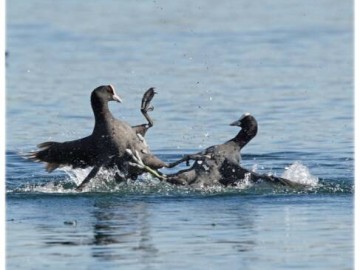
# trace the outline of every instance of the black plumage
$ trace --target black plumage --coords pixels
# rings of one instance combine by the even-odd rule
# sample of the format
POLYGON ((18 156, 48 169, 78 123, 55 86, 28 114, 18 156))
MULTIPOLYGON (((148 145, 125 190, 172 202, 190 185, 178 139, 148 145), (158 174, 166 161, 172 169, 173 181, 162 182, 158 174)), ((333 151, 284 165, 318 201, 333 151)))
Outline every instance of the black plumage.
POLYGON ((300 185, 287 179, 271 175, 264 174, 260 174, 251 171, 245 168, 240 165, 241 155, 240 155, 242 148, 246 145, 256 136, 258 129, 258 125, 256 119, 250 114, 246 113, 241 118, 229 125, 242 127, 240 132, 232 139, 222 144, 212 146, 194 155, 187 155, 175 163, 178 163, 191 160, 196 160, 191 168, 180 171, 176 173, 162 176, 162 179, 170 183, 179 185, 211 186, 220 184, 226 186, 235 185, 242 182, 246 179, 253 182, 257 182, 259 180, 291 187, 299 187, 300 185))
POLYGON ((232 180, 235 179, 241 180, 244 178, 244 174, 239 169, 241 157, 240 152, 242 148, 256 136, 258 129, 257 121, 251 114, 246 113, 238 120, 232 123, 231 125, 241 127, 240 132, 232 139, 222 144, 211 146, 196 154, 184 156, 181 160, 182 161, 196 160, 195 161, 192 167, 188 169, 182 170, 174 174, 170 174, 166 176, 166 181, 174 184, 185 185, 211 185, 218 184, 229 185, 232 180), (232 170, 237 167, 237 170, 232 170))
POLYGON ((93 110, 95 121, 94 128, 92 134, 84 138, 76 140, 63 142, 45 142, 38 145, 39 150, 28 154, 28 158, 34 161, 46 163, 46 170, 50 172, 61 166, 70 166, 73 168, 79 168, 94 167, 89 174, 78 187, 80 191, 97 173, 101 167, 110 168, 116 166, 124 172, 122 172, 125 178, 129 177, 134 178, 142 172, 128 163, 132 159, 126 151, 128 149, 138 152, 145 161, 145 164, 156 169, 167 166, 167 164, 151 154, 149 149, 143 138, 146 132, 152 125, 151 118, 147 115, 147 111, 153 109, 149 104, 155 93, 152 87, 144 94, 141 111, 150 123, 133 127, 126 122, 115 118, 110 111, 108 107, 108 101, 114 101, 121 102, 120 98, 116 93, 114 87, 110 85, 96 87, 91 94, 91 105, 93 110))

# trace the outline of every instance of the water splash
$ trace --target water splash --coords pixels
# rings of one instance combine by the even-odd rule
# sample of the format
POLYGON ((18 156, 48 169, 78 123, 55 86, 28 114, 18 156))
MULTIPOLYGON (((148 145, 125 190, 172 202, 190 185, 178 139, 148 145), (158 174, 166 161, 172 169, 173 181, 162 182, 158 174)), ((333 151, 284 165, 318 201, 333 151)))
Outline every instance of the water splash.
MULTIPOLYGON (((247 177, 234 186, 229 187, 225 187, 221 185, 204 186, 193 186, 189 187, 175 186, 165 182, 162 182, 148 174, 143 174, 135 181, 129 180, 119 183, 115 181, 115 174, 120 172, 116 169, 101 169, 98 174, 86 187, 82 192, 109 193, 116 193, 124 195, 143 194, 149 195, 174 196, 188 196, 193 194, 214 195, 239 194, 256 194, 291 193, 295 192, 306 193, 353 193, 354 189, 353 184, 348 181, 336 179, 321 179, 311 174, 308 168, 299 162, 295 162, 285 170, 281 177, 288 179, 303 186, 305 188, 297 189, 285 189, 270 185, 258 183, 254 183, 247 177)), ((67 194, 77 194, 76 188, 90 172, 91 168, 83 169, 73 169, 65 167, 61 169, 63 173, 55 176, 38 177, 35 181, 25 183, 13 189, 8 189, 6 193, 67 194)), ((252 168, 253 172, 257 170, 257 163, 252 168)))
POLYGON ((281 176, 283 178, 291 180, 293 182, 306 186, 310 187, 314 187, 318 185, 319 181, 317 177, 312 175, 307 167, 301 163, 297 161, 290 166, 285 168, 286 169, 281 176))
MULTIPOLYGON (((83 190, 84 192, 95 191, 104 191, 115 190, 118 185, 115 179, 117 173, 121 175, 121 172, 117 168, 109 169, 101 168, 97 174, 86 186, 83 190)), ((66 173, 68 177, 71 182, 75 183, 76 186, 80 185, 82 182, 90 172, 92 168, 79 169, 81 168, 74 169, 67 167, 61 169, 66 173)))
POLYGON ((73 181, 77 186, 81 183, 90 172, 92 168, 91 167, 83 169, 77 168, 79 169, 73 169, 69 167, 63 167, 59 169, 62 170, 69 178, 69 180, 73 181))
POLYGON ((25 184, 24 186, 17 188, 12 191, 7 191, 10 192, 33 193, 73 193, 76 191, 72 188, 69 188, 67 183, 63 181, 59 182, 51 182, 40 184, 37 183, 33 184, 25 184))

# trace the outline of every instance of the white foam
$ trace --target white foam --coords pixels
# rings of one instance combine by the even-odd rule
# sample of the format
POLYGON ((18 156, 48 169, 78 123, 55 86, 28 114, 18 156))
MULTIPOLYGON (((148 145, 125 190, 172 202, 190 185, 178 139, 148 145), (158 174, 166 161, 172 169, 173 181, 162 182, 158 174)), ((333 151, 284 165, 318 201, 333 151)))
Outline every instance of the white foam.
POLYGON ((78 186, 85 178, 90 172, 92 168, 80 169, 73 169, 69 167, 62 167, 61 170, 65 172, 74 183, 78 186))
POLYGON ((40 184, 28 184, 24 186, 21 190, 23 192, 29 192, 48 193, 69 193, 76 192, 73 190, 64 188, 64 184, 63 183, 59 183, 49 182, 49 183, 38 185, 40 184))
POLYGON ((319 180, 316 176, 314 176, 311 174, 309 169, 304 165, 297 161, 290 165, 292 166, 287 167, 283 174, 282 173, 281 177, 292 181, 293 182, 308 186, 315 186, 318 184, 319 180))
MULTIPOLYGON (((107 189, 116 185, 115 182, 115 174, 120 171, 116 168, 117 169, 109 169, 101 168, 95 177, 88 183, 84 189, 84 191, 88 191, 96 189, 96 190, 107 189)), ((80 168, 74 169, 65 167, 61 169, 67 174, 71 181, 73 181, 76 185, 77 186, 81 184, 82 182, 90 172, 93 168, 78 169, 80 168)))

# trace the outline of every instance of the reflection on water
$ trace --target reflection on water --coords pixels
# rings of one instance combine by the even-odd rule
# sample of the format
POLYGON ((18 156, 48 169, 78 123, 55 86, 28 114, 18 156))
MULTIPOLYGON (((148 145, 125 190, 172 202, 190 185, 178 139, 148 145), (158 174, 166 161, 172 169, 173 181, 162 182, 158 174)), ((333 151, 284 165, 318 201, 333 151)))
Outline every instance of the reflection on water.
MULTIPOLYGON (((177 250, 182 253, 198 256, 207 254, 207 249, 202 249, 206 246, 210 250, 222 247, 217 252, 211 251, 215 257, 225 253, 227 248, 240 252, 252 252, 257 245, 254 239, 254 218, 256 218, 256 209, 251 206, 243 208, 235 205, 231 206, 215 206, 216 212, 208 211, 206 205, 198 205, 200 209, 196 209, 190 204, 188 209, 178 206, 179 200, 171 200, 170 204, 174 207, 170 209, 155 205, 155 210, 153 203, 137 201, 127 202, 122 200, 113 202, 108 198, 96 199, 91 211, 91 219, 90 224, 84 225, 80 217, 75 220, 48 224, 40 224, 36 225, 37 234, 41 235, 41 242, 50 248, 54 248, 61 253, 67 253, 60 246, 68 248, 79 246, 89 247, 88 251, 92 257, 100 261, 123 261, 129 263, 135 260, 139 260, 143 266, 154 262, 158 256, 168 255, 177 259, 177 250), (173 243, 168 240, 169 234, 175 236, 173 243), (199 213, 195 216, 188 214, 194 211, 199 213), (161 246, 160 251, 156 246, 156 242, 161 246), (212 235, 210 239, 207 235, 210 231, 212 235), (170 215, 179 214, 175 218, 170 215), (159 212, 155 212, 158 207, 159 212)), ((198 204, 199 200, 194 202, 198 204)))
POLYGON ((90 214, 90 224, 84 224, 79 216, 74 216, 72 220, 66 220, 61 224, 61 220, 55 223, 47 224, 36 224, 36 231, 42 238, 41 242, 45 245, 44 248, 48 247, 57 249, 61 253, 65 251, 60 246, 72 247, 81 246, 89 247, 91 256, 101 261, 133 260, 134 252, 138 254, 137 257, 145 266, 148 260, 154 260, 158 251, 152 240, 150 217, 147 204, 141 201, 133 203, 122 202, 121 204, 112 202, 107 198, 103 199, 97 199, 92 208, 90 213, 86 211, 86 215, 90 214))
MULTIPOLYGON (((315 195, 249 195, 245 194, 177 196, 107 194, 61 195, 10 195, 12 202, 7 208, 8 214, 7 226, 9 232, 7 240, 8 246, 8 266, 19 267, 36 254, 40 253, 56 266, 64 265, 63 257, 68 267, 72 268, 80 264, 84 267, 97 268, 104 264, 114 268, 120 263, 131 269, 142 267, 156 267, 180 269, 196 268, 243 267, 253 269, 260 267, 281 265, 285 268, 304 262, 308 265, 343 265, 344 259, 352 256, 352 246, 348 244, 352 236, 352 201, 350 196, 315 195), (327 257, 337 251, 339 256, 327 257), (27 247, 26 254, 20 251, 27 247)), ((39 259, 32 262, 36 269, 46 267, 46 262, 39 259)))
POLYGON ((141 202, 134 204, 127 204, 124 206, 115 205, 107 200, 103 201, 97 202, 93 213, 95 220, 93 228, 94 238, 93 246, 91 250, 92 256, 104 260, 123 260, 133 252, 139 252, 143 261, 146 261, 146 258, 155 258, 157 251, 152 242, 149 220, 149 215, 146 204, 141 202))

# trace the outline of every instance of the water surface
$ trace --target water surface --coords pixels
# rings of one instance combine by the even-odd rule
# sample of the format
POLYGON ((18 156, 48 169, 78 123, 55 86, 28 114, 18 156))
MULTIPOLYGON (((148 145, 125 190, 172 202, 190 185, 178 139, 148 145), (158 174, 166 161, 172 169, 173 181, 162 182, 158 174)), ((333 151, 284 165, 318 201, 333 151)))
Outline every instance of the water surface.
POLYGON ((171 3, 164 1, 131 2, 113 1, 14 1, 7 2, 6 76, 7 98, 6 133, 7 143, 6 200, 6 264, 8 269, 97 269, 101 268, 152 269, 238 269, 353 269, 353 58, 352 1, 255 1, 183 1, 171 3), (259 122, 259 133, 243 150, 243 166, 260 172, 281 175, 290 165, 301 164, 320 182, 315 186, 301 191, 270 187, 265 184, 200 190, 172 187, 145 176, 136 183, 117 186, 113 184, 110 172, 105 172, 92 189, 80 194, 74 192, 74 188, 87 172, 59 170, 51 174, 44 172, 43 165, 24 160, 20 154, 34 149, 38 143, 48 140, 66 141, 89 135, 94 124, 89 99, 90 92, 97 86, 112 83, 123 99, 123 104, 109 104, 114 115, 134 125, 144 123, 139 107, 143 91, 155 86, 159 94, 153 100, 155 126, 147 133, 147 140, 154 152, 165 161, 175 160, 183 154, 196 152, 208 146, 221 143, 233 137, 239 130, 228 125, 246 112, 251 112, 259 122))

